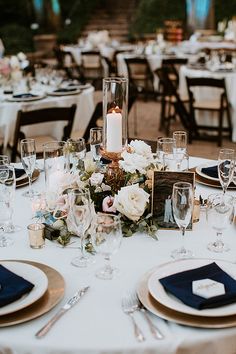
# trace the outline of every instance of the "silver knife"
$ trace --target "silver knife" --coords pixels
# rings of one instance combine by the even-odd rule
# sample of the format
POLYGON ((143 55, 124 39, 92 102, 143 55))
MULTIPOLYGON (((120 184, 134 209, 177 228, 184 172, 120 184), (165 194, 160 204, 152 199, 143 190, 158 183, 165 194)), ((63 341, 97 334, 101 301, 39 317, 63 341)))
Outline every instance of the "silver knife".
POLYGON ((50 330, 57 320, 59 320, 62 316, 64 314, 76 304, 80 299, 87 291, 90 287, 88 286, 81 289, 74 294, 59 311, 34 335, 38 338, 41 338, 47 334, 49 330, 50 330))

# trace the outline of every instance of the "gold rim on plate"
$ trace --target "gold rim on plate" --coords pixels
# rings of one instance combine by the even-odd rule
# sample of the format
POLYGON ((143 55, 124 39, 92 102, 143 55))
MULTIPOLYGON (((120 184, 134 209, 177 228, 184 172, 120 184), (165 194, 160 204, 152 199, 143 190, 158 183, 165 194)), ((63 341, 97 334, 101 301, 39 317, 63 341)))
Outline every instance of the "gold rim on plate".
POLYGON ((149 278, 155 271, 159 267, 154 267, 146 273, 144 275, 141 279, 138 285, 137 294, 142 304, 152 313, 163 319, 183 325, 194 327, 207 328, 227 328, 236 326, 236 315, 227 316, 223 317, 206 317, 185 314, 180 312, 175 311, 164 306, 160 304, 157 300, 153 298, 149 292, 148 287, 148 282, 149 278))
MULTIPOLYGON (((25 186, 29 184, 29 180, 28 177, 26 177, 22 179, 17 181, 16 179, 16 188, 19 188, 25 186)), ((35 169, 32 176, 32 182, 33 182, 37 180, 40 174, 40 171, 36 169, 35 169)))
MULTIPOLYGON (((221 188, 222 190, 222 187, 219 181, 212 180, 199 175, 196 170, 196 168, 191 169, 189 170, 195 172, 195 181, 200 184, 215 188, 221 188)), ((236 189, 236 185, 235 187, 233 183, 231 183, 228 188, 229 189, 236 189)))
POLYGON ((65 283, 64 279, 60 273, 54 269, 44 264, 36 262, 24 260, 8 260, 6 261, 19 262, 29 264, 34 266, 38 268, 43 271, 46 275, 48 279, 48 288, 44 295, 38 300, 33 304, 21 310, 15 312, 11 314, 0 316, 0 327, 5 327, 14 325, 29 321, 38 317, 44 314, 49 311, 59 303, 62 299, 64 295, 65 287, 65 283))

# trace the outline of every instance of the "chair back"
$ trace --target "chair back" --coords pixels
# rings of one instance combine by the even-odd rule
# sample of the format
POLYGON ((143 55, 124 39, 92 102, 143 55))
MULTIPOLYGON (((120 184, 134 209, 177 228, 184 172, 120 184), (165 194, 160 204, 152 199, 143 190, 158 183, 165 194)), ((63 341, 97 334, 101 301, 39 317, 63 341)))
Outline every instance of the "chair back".
POLYGON ((141 58, 138 57, 134 58, 125 58, 125 62, 127 66, 128 71, 128 75, 130 83, 136 88, 137 92, 142 93, 142 92, 147 93, 152 93, 154 92, 154 88, 153 84, 154 78, 153 74, 150 68, 148 60, 145 58, 141 58))
POLYGON ((15 161, 19 140, 26 138, 24 133, 21 131, 21 127, 26 126, 37 124, 42 124, 47 122, 51 122, 64 121, 68 123, 64 128, 63 133, 62 140, 65 140, 69 138, 71 134, 76 108, 76 104, 74 104, 70 107, 57 107, 41 109, 29 111, 24 111, 20 110, 18 113, 15 128, 13 144, 12 149, 12 161, 15 161))
POLYGON ((162 60, 162 65, 163 67, 167 67, 169 68, 169 72, 170 78, 172 74, 172 81, 174 81, 176 85, 176 87, 178 87, 179 81, 179 67, 182 65, 186 65, 188 61, 188 59, 186 58, 168 58, 162 60))

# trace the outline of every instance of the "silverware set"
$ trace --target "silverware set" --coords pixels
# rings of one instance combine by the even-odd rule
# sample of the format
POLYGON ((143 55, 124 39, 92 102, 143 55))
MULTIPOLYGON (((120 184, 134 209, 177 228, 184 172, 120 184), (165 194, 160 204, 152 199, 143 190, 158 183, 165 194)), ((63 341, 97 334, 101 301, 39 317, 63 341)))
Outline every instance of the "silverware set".
POLYGON ((142 342, 146 339, 138 325, 135 319, 134 314, 136 311, 140 311, 144 316, 145 320, 146 320, 149 327, 149 329, 153 337, 157 340, 159 340, 164 339, 164 335, 162 333, 154 324, 148 314, 147 311, 143 305, 142 305, 137 296, 136 293, 129 293, 124 296, 121 303, 123 311, 125 314, 129 315, 132 320, 134 330, 134 334, 137 340, 137 341, 142 342))

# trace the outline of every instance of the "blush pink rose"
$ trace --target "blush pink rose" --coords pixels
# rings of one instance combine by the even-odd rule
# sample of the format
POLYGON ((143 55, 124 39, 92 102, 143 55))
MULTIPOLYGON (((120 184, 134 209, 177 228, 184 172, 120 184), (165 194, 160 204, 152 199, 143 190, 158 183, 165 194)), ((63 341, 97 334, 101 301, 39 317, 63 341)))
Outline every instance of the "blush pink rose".
POLYGON ((114 200, 115 199, 111 196, 106 196, 108 197, 105 197, 102 203, 102 208, 103 212, 114 213, 116 212, 116 208, 113 206, 114 200))

